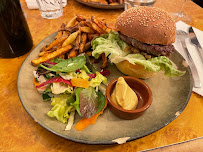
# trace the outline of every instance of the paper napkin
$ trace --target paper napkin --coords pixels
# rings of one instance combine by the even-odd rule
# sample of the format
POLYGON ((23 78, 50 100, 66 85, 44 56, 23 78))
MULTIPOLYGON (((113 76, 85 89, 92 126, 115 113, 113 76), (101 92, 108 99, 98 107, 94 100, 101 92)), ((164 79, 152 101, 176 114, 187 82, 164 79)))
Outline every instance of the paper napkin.
MULTIPOLYGON (((199 55, 197 48, 192 44, 191 43, 189 38, 187 39, 186 40, 186 44, 192 58, 198 71, 202 85, 202 87, 200 88, 194 88, 193 86, 193 91, 197 93, 202 96, 203 96, 203 64, 199 55)), ((176 49, 186 60, 187 61, 186 55, 182 47, 181 43, 177 38, 173 46, 176 48, 176 49)), ((177 30, 182 30, 188 33, 189 33, 188 31, 190 26, 185 23, 181 21, 180 21, 176 23, 176 26, 177 30)), ((203 47, 203 31, 199 30, 195 28, 193 28, 198 40, 199 40, 201 46, 203 47)))
MULTIPOLYGON (((25 0, 29 9, 38 9, 38 6, 36 0, 25 0)), ((62 0, 63 6, 64 8, 67 4, 67 0, 62 0)))

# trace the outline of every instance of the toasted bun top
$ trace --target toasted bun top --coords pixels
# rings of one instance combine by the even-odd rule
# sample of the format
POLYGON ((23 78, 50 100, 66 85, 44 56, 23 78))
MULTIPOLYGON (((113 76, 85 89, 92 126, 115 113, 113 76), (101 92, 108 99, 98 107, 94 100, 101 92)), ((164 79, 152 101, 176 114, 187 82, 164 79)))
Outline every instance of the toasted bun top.
POLYGON ((125 35, 135 39, 141 42, 149 44, 158 44, 167 45, 172 43, 175 42, 176 32, 176 28, 175 23, 170 14, 160 9, 155 7, 137 6, 138 7, 133 7, 125 11, 121 14, 118 17, 116 23, 116 29, 125 35))

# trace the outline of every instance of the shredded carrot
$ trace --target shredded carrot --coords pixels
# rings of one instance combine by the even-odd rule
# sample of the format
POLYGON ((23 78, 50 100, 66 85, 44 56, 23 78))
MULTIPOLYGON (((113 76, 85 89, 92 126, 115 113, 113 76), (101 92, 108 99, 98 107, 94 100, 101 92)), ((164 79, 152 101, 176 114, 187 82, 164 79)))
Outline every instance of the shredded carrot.
POLYGON ((79 131, 83 130, 84 129, 90 125, 94 124, 96 121, 98 116, 104 112, 102 111, 100 111, 100 112, 96 114, 92 117, 88 119, 86 118, 82 118, 75 126, 75 128, 79 131))
POLYGON ((71 80, 71 84, 76 87, 88 88, 89 86, 89 81, 85 79, 78 78, 74 78, 72 79, 71 80))
POLYGON ((40 84, 40 83, 36 81, 35 77, 33 81, 33 82, 35 86, 41 85, 40 84))
POLYGON ((106 99, 105 105, 103 109, 104 110, 102 110, 98 113, 96 114, 92 117, 88 119, 87 118, 83 118, 75 125, 75 129, 78 129, 76 130, 81 131, 90 125, 94 124, 95 122, 96 124, 96 121, 99 115, 102 114, 107 105, 107 101, 106 99))

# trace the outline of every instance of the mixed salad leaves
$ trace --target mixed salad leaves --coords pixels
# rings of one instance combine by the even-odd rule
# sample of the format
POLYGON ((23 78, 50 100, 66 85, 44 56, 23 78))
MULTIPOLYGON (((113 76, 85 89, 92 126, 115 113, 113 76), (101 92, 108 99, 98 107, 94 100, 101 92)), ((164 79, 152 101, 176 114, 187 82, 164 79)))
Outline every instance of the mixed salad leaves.
POLYGON ((102 70, 101 72, 97 72, 91 69, 90 63, 86 56, 81 55, 68 59, 63 59, 57 58, 50 61, 44 62, 38 66, 37 70, 33 72, 34 74, 34 83, 38 91, 42 93, 43 101, 50 101, 53 107, 47 113, 48 117, 54 118, 63 123, 68 123, 66 130, 70 130, 72 125, 73 125, 75 112, 76 112, 83 118, 78 122, 75 127, 77 130, 81 130, 85 128, 89 125, 95 123, 97 118, 103 111, 106 106, 106 100, 104 95, 98 88, 101 83, 107 84, 107 80, 106 76, 111 73, 107 70, 102 70), (90 68, 86 67, 89 66, 90 68))

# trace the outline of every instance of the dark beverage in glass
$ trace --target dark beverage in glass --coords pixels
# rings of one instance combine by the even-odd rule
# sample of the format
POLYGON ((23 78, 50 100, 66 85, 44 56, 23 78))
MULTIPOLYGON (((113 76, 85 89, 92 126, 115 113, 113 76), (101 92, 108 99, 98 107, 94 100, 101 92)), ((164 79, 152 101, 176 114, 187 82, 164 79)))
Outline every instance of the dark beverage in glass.
POLYGON ((17 57, 23 55, 29 51, 30 51, 33 45, 33 43, 31 35, 25 18, 19 0, 0 0, 0 57, 5 58, 10 58, 17 57))

